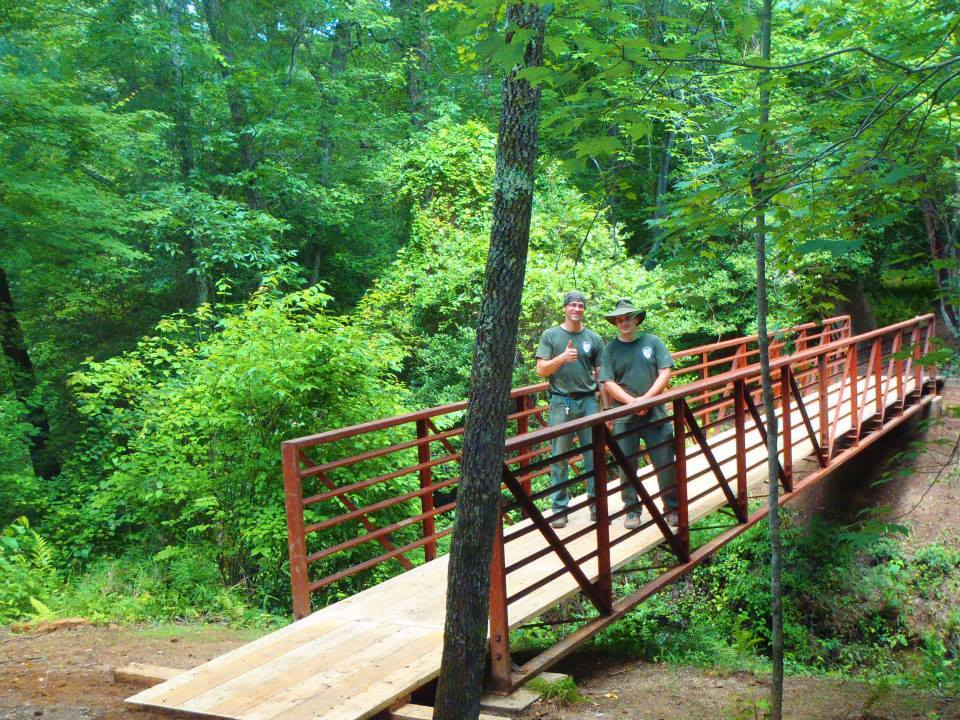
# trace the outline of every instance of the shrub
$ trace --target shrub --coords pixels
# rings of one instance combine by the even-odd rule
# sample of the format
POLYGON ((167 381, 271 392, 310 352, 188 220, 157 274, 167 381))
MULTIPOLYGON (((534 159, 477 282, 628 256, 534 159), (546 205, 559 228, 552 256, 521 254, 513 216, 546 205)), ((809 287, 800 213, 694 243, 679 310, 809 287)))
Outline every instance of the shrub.
MULTIPOLYGON (((286 531, 279 447, 282 440, 401 412, 406 394, 392 377, 397 355, 389 338, 376 336, 324 311, 328 298, 318 287, 277 298, 265 288, 247 304, 225 315, 214 315, 209 307, 162 321, 155 336, 143 340, 135 351, 101 362, 90 361, 72 380, 80 410, 89 421, 84 443, 65 473, 50 525, 68 557, 81 562, 102 554, 124 555, 132 547, 147 556, 163 552, 162 559, 184 561, 183 548, 204 548, 203 557, 211 557, 223 586, 241 585, 259 603, 282 606, 289 595, 286 567, 286 531)), ((360 450, 350 445, 360 440, 340 443, 340 450, 360 450)))
POLYGON ((29 526, 28 519, 20 516, 0 532, 0 624, 32 615, 45 610, 45 604, 58 585, 58 577, 53 564, 53 551, 49 544, 29 526))

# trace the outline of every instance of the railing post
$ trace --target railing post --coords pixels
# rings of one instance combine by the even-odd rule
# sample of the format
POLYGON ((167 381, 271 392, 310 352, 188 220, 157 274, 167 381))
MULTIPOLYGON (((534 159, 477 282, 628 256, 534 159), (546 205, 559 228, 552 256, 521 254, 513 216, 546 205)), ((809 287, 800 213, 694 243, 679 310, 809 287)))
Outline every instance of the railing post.
POLYGON ((878 337, 874 340, 874 344, 871 355, 875 358, 872 370, 874 374, 875 384, 876 411, 882 427, 884 416, 884 403, 882 381, 882 337, 878 337))
MULTIPOLYGON (((418 463, 422 465, 429 462, 431 458, 430 442, 422 442, 417 445, 418 463)), ((419 474, 420 486, 423 490, 432 486, 432 467, 420 467, 419 474)), ((435 519, 432 514, 423 519, 422 526, 422 537, 428 537, 435 534, 435 519)), ((434 510, 433 492, 421 494, 421 511, 424 515, 434 510)), ((427 419, 416 420, 416 431, 418 439, 425 440, 429 434, 427 419)), ((433 560, 436 556, 436 541, 430 541, 424 545, 425 561, 433 560)))
POLYGON ((911 338, 912 346, 912 359, 911 363, 918 400, 922 395, 922 368, 920 364, 921 353, 920 342, 920 327, 917 323, 914 327, 911 338))
POLYGON ((850 395, 851 429, 853 432, 853 446, 858 446, 860 437, 859 406, 859 400, 858 395, 859 391, 858 368, 858 351, 855 343, 850 346, 848 353, 848 366, 850 370, 850 387, 851 391, 850 395))
POLYGON ((818 417, 820 437, 820 444, 827 456, 827 462, 830 460, 829 454, 831 445, 829 435, 830 426, 828 396, 829 387, 828 382, 828 365, 826 352, 817 356, 818 380, 818 417))
POLYGON ((790 365, 785 365, 781 368, 780 377, 781 416, 783 462, 784 478, 784 487, 788 492, 793 490, 792 445, 792 425, 790 374, 790 365))
POLYGON ((678 535, 682 550, 682 560, 685 562, 689 561, 690 551, 689 514, 687 491, 686 453, 686 426, 684 420, 683 398, 678 398, 672 402, 675 440, 675 458, 678 528, 678 535))
POLYGON ((508 694, 512 688, 512 672, 509 642, 509 630, 506 582, 506 571, 502 509, 498 508, 498 513, 490 567, 489 612, 489 645, 491 676, 491 691, 500 694, 508 694))
POLYGON ((295 619, 299 620, 310 614, 311 609, 307 562, 302 485, 300 474, 300 455, 298 447, 290 443, 283 443, 281 447, 288 534, 288 544, 293 610, 295 619))
MULTIPOLYGON (((776 338, 774 334, 774 338, 769 345, 768 352, 769 360, 773 361, 780 356, 779 347, 776 343, 776 338)), ((775 382, 774 381, 772 389, 773 395, 775 401, 780 397, 780 384, 775 382)))
POLYGON ((737 380, 734 385, 734 411, 736 452, 737 498, 743 515, 747 515, 748 505, 748 498, 746 456, 745 419, 746 415, 746 401, 745 397, 746 389, 744 380, 737 380))
POLYGON ((596 528, 598 555, 598 571, 597 588, 608 609, 607 613, 612 612, 613 603, 612 584, 612 572, 610 554, 608 485, 606 455, 607 439, 607 429, 605 423, 600 422, 592 427, 592 444, 595 502, 597 523, 596 528))
MULTIPOLYGON (((914 379, 914 385, 916 385, 917 369, 916 370, 917 359, 920 355, 920 328, 917 324, 910 329, 910 356, 907 360, 907 366, 904 370, 904 383, 906 380, 907 376, 913 375, 914 379)), ((920 387, 915 387, 918 398, 920 395, 920 387)), ((908 402, 905 396, 903 400, 904 408, 908 402)))
MULTIPOLYGON (((904 386, 904 361, 899 357, 895 357, 894 362, 894 370, 896 377, 897 399, 898 406, 897 413, 902 414, 904 410, 905 403, 904 386)), ((902 345, 903 329, 897 331, 894 344, 894 355, 897 356, 902 352, 902 345)))
MULTIPOLYGON (((804 352, 808 347, 808 332, 806 328, 804 328, 799 331, 796 343, 797 352, 804 352)), ((798 382, 801 388, 807 384, 812 374, 812 370, 808 369, 805 373, 801 368, 798 379, 798 382)))
MULTIPOLYGON (((930 352, 931 339, 936 337, 936 318, 934 317, 929 322, 926 329, 926 336, 924 346, 924 355, 930 352)), ((927 366, 932 392, 935 392, 936 384, 936 378, 937 374, 936 365, 931 363, 931 364, 927 366)))
MULTIPOLYGON (((528 402, 529 396, 525 395, 521 395, 516 398, 515 408, 516 412, 520 414, 517 419, 517 436, 526 434, 529 428, 528 417, 526 411, 529 407, 528 402)), ((530 462, 529 458, 521 458, 519 461, 518 476, 522 476, 524 468, 528 466, 530 462)), ((522 478, 521 483, 524 490, 528 495, 531 494, 531 482, 530 478, 522 478)), ((520 449, 520 454, 525 455, 529 450, 529 446, 523 445, 520 449)))

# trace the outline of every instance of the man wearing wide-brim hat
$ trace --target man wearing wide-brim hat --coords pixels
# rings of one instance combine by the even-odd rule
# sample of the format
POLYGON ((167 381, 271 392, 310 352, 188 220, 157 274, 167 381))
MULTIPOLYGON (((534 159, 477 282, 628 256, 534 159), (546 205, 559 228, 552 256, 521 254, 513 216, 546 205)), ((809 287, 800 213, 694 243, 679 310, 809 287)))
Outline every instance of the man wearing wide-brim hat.
MULTIPOLYGON (((645 318, 646 312, 635 307, 629 299, 621 299, 605 318, 618 329, 618 337, 606 344, 601 356, 599 379, 606 394, 616 407, 659 395, 669 384, 673 359, 663 341, 655 335, 639 331, 639 325, 645 318)), ((636 466, 641 438, 657 472, 661 498, 667 513, 666 520, 673 525, 677 524, 676 474, 672 424, 662 406, 656 406, 619 419, 614 423, 613 434, 622 451, 636 466)), ((641 510, 636 489, 621 470, 621 493, 627 512, 625 527, 632 529, 641 527, 641 510)))

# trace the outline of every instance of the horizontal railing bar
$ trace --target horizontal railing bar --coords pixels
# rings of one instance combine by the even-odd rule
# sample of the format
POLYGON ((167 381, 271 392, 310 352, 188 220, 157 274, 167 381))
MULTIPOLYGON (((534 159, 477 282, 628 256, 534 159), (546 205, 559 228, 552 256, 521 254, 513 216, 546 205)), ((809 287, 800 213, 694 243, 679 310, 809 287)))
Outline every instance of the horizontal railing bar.
MULTIPOLYGON (((424 513, 406 518, 368 533, 352 538, 337 545, 324 548, 308 555, 308 563, 315 562, 336 553, 379 538, 385 536, 423 520, 428 517, 432 517, 452 510, 456 503, 448 503, 448 504, 424 513)), ((376 557, 388 559, 394 556, 394 550, 376 557)))
MULTIPOLYGON (((408 466, 389 473, 335 488, 326 492, 303 498, 304 507, 340 497, 350 492, 360 490, 407 475, 417 472, 422 469, 429 468, 459 459, 460 452, 426 461, 413 466, 408 466)), ((438 483, 433 486, 437 487, 438 483)))
MULTIPOLYGON (((544 576, 537 581, 527 586, 513 594, 507 597, 507 605, 513 603, 540 589, 554 580, 569 572, 567 566, 561 566, 560 568, 544 576)), ((598 555, 598 550, 596 548, 582 557, 574 559, 576 565, 581 566, 598 555)))
POLYGON ((452 533, 453 528, 451 527, 428 537, 422 538, 396 549, 385 555, 376 557, 345 569, 314 582, 308 584, 308 591, 313 592, 341 580, 373 567, 397 556, 414 550, 428 543, 433 542, 452 533))
POLYGON ((457 479, 450 479, 441 483, 419 488, 404 494, 391 497, 370 505, 359 507, 355 510, 339 515, 317 523, 306 525, 304 531, 306 536, 344 523, 394 506, 434 492, 455 483, 457 479))
POLYGON ((676 566, 673 564, 658 564, 656 565, 651 565, 638 568, 632 568, 626 567, 611 571, 613 575, 623 575, 656 570, 665 570, 676 566))
MULTIPOLYGON (((551 546, 545 545, 530 555, 524 557, 507 566, 504 571, 508 574, 519 569, 542 557, 552 554, 554 551, 551 546)), ((564 535, 561 539, 566 546, 569 543, 594 532, 594 526, 588 525, 568 535, 564 535)))
MULTIPOLYGON (((687 349, 684 352, 691 354, 702 354, 703 351, 718 350, 756 342, 759 338, 758 334, 748 336, 740 337, 687 349)), ((849 322, 851 316, 847 315, 841 315, 823 319, 821 322, 808 322, 786 329, 780 332, 799 332, 803 330, 811 329, 841 322, 849 322)), ((775 331, 768 332, 768 337, 774 337, 775 331)))
MULTIPOLYGON (((640 409, 648 409, 710 388, 719 387, 736 381, 749 379, 758 376, 759 368, 752 366, 727 372, 711 378, 701 379, 688 384, 665 390, 657 396, 645 399, 553 426, 536 430, 522 436, 525 442, 545 441, 559 435, 568 434, 601 422, 614 421, 634 413, 640 409)), ((853 343, 872 339, 897 330, 933 320, 933 314, 927 314, 889 327, 867 332, 855 337, 847 338, 825 345, 770 360, 770 372, 798 362, 804 362, 849 346, 853 343)), ((517 446, 518 437, 506 439, 505 447, 509 450, 517 446)))
MULTIPOLYGON (((386 418, 380 419, 284 441, 282 445, 305 448, 397 426, 462 411, 467 408, 467 400, 463 400, 386 418)), ((672 354, 675 360, 690 355, 700 353, 709 348, 718 349, 756 341, 758 336, 754 335, 749 337, 732 339, 711 345, 706 345, 683 350, 672 354)), ((550 385, 546 382, 511 389, 510 393, 511 399, 533 395, 546 391, 550 385)), ((811 326, 816 327, 815 322, 796 326, 798 331, 811 326)), ((834 317, 823 321, 824 325, 835 321, 834 317)), ((793 328, 782 331, 790 332, 793 328)), ((776 333, 770 333, 771 337, 776 333)))
POLYGON ((378 458, 392 453, 399 452, 437 441, 441 441, 463 433, 462 427, 440 433, 428 435, 381 448, 377 448, 363 453, 322 464, 311 466, 300 470, 301 479, 327 473, 333 470, 352 465, 365 461, 378 458))

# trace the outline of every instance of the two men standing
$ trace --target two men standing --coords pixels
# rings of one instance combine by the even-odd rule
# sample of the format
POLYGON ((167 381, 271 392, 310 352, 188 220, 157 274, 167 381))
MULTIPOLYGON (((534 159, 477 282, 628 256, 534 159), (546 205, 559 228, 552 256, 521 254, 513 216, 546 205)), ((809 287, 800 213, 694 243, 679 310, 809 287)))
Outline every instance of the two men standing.
MULTIPOLYGON (((605 346, 599 336, 582 325, 587 301, 581 292, 572 291, 565 295, 563 308, 565 319, 563 323, 544 332, 536 353, 538 376, 550 378, 550 400, 548 424, 552 426, 598 412, 600 408, 596 395, 598 379, 610 401, 616 406, 659 395, 669 383, 673 360, 665 345, 656 335, 638 332, 646 313, 635 308, 629 300, 621 300, 605 318, 617 327, 618 337, 605 346)), ((676 476, 674 463, 673 428, 661 406, 616 420, 613 430, 618 442, 626 457, 636 457, 641 436, 656 468, 668 522, 676 524, 676 476)), ((635 487, 621 470, 622 497, 628 510, 625 525, 629 529, 640 527, 640 508, 635 487)), ((553 527, 564 527, 567 523, 566 510, 570 494, 565 486, 557 489, 552 497, 553 527)), ((551 483, 555 488, 568 480, 568 459, 564 458, 551 466, 551 483)), ((593 453, 586 449, 583 454, 588 496, 594 498, 593 453)), ((554 438, 552 445, 553 456, 568 452, 572 444, 572 434, 554 438)), ((587 428, 578 432, 581 447, 588 448, 592 441, 592 431, 587 428)), ((591 505, 591 521, 596 519, 595 507, 591 505)))

